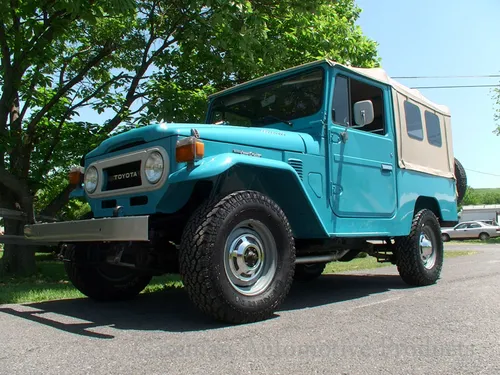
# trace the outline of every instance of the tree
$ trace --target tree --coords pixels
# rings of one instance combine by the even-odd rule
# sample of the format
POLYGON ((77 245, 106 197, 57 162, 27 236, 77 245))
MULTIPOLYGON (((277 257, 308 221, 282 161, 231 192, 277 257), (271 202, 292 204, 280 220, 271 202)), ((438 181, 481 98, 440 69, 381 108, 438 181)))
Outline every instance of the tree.
MULTIPOLYGON (((351 0, 314 0, 306 2, 295 0, 208 0, 204 1, 122 0, 0 0, 0 6, 8 11, 0 14, 1 88, 0 106, 0 207, 14 208, 17 203, 28 216, 28 221, 35 221, 33 205, 44 215, 55 216, 67 203, 71 187, 64 182, 65 169, 111 134, 160 119, 171 121, 199 121, 203 114, 207 94, 261 75, 323 57, 328 57, 343 63, 367 67, 377 65, 376 44, 364 36, 356 23, 360 11, 351 0), (90 112, 107 116, 105 121, 90 122, 83 115, 90 112)), ((4 266, 8 271, 30 273, 34 271, 34 258, 29 250, 7 245, 4 257, 4 266)), ((22 224, 6 220, 6 234, 22 234, 22 224)))

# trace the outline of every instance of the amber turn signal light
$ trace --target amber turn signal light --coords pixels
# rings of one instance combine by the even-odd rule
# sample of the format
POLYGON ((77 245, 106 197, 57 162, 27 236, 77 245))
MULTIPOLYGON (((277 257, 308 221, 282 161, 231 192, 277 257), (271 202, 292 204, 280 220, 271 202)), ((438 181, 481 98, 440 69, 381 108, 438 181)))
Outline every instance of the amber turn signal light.
POLYGON ((176 160, 178 163, 183 162, 193 162, 200 159, 204 157, 204 143, 197 138, 192 136, 177 141, 176 148, 176 160))
POLYGON ((83 183, 83 167, 72 167, 68 175, 69 183, 72 185, 78 185, 83 183))

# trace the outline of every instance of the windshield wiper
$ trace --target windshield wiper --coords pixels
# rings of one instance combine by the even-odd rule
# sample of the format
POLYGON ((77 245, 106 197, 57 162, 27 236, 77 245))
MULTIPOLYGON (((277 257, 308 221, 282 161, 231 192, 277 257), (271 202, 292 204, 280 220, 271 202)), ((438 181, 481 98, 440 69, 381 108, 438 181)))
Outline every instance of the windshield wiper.
POLYGON ((275 116, 271 115, 267 115, 260 119, 263 121, 265 121, 265 119, 269 119, 276 120, 280 122, 284 123, 290 126, 293 126, 293 123, 291 121, 285 120, 275 116))

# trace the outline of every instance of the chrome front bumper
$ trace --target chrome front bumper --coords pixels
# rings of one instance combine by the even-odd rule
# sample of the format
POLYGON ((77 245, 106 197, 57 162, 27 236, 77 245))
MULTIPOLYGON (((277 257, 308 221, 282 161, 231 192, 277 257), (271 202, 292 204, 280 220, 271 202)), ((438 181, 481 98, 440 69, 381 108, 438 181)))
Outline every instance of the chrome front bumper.
POLYGON ((149 216, 134 216, 132 217, 119 217, 74 221, 26 225, 24 229, 25 237, 30 240, 35 240, 38 242, 48 242, 52 243, 57 242, 65 243, 82 242, 93 242, 149 241, 149 216))

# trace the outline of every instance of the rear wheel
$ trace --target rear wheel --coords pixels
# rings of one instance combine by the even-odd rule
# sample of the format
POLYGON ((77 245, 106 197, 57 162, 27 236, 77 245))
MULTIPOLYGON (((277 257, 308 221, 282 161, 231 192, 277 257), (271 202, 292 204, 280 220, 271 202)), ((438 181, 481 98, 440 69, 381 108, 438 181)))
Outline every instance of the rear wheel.
POLYGON ((149 283, 152 277, 149 275, 142 274, 130 268, 115 266, 104 262, 92 261, 91 251, 100 251, 91 247, 93 245, 76 245, 67 249, 65 253, 65 269, 69 279, 79 291, 90 298, 100 301, 121 300, 133 298, 141 292, 149 283))
POLYGON ((443 263, 444 251, 439 222, 433 212, 427 209, 424 209, 415 214, 412 224, 410 235, 396 239, 397 263, 398 270, 403 280, 408 284, 414 286, 422 286, 434 284, 439 278, 443 263))
POLYGON ((311 281, 319 277, 323 272, 326 266, 326 263, 313 263, 309 264, 300 264, 296 265, 295 269, 294 280, 301 282, 306 282, 311 281))
POLYGON ((286 217, 277 204, 259 192, 251 191, 238 191, 223 198, 209 201, 197 210, 190 219, 183 232, 180 249, 180 271, 186 289, 193 303, 205 313, 219 320, 231 323, 246 323, 269 318, 285 298, 290 288, 294 272, 295 262, 295 247, 290 226, 286 217))
POLYGON ((479 239, 482 241, 487 241, 490 237, 488 233, 483 233, 485 232, 481 233, 479 236, 479 239))

